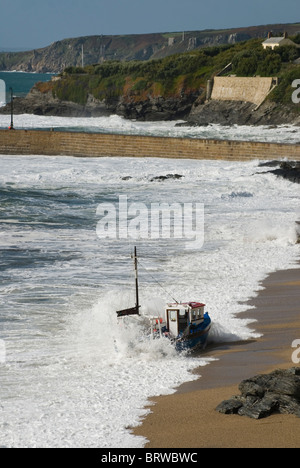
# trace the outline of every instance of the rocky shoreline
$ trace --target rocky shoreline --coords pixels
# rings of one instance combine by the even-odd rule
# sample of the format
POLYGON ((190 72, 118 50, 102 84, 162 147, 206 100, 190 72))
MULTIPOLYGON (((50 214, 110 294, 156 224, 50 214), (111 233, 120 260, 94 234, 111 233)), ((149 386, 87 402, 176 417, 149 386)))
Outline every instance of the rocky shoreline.
POLYGON ((186 125, 193 125, 200 126, 208 124, 233 125, 264 125, 271 126, 287 124, 300 125, 300 114, 295 112, 295 107, 286 106, 266 100, 262 105, 258 107, 250 102, 234 101, 220 101, 212 100, 202 104, 195 102, 187 119, 186 125))
MULTIPOLYGON (((28 114, 65 117, 96 117, 109 116, 113 114, 119 115, 125 118, 140 121, 159 121, 184 120, 185 122, 178 125, 203 126, 211 124, 230 125, 261 125, 274 126, 288 124, 300 126, 300 114, 296 111, 295 106, 286 106, 269 101, 265 101, 259 108, 254 104, 248 102, 230 101, 217 101, 213 100, 203 103, 203 95, 189 94, 184 94, 180 97, 172 97, 166 98, 149 96, 143 100, 137 102, 124 96, 108 98, 102 101, 95 99, 92 95, 88 96, 87 103, 83 105, 68 101, 61 101, 52 94, 51 90, 47 92, 41 92, 35 85, 25 98, 15 98, 14 103, 14 114, 28 114)), ((11 110, 10 104, 0 108, 0 114, 10 114, 11 110)))
MULTIPOLYGON (((113 97, 101 101, 96 99, 91 95, 88 96, 86 105, 82 105, 69 101, 61 101, 53 96, 51 91, 47 92, 41 92, 34 86, 25 98, 16 98, 14 101, 14 114, 29 114, 49 116, 70 117, 102 117, 109 116, 113 114, 119 115, 127 119, 132 119, 140 121, 161 121, 178 120, 187 118, 197 97, 196 95, 190 94, 185 94, 179 99, 175 97, 165 98, 160 96, 155 98, 151 96, 142 101, 135 102, 124 97, 113 97)), ((0 108, 0 114, 10 114, 11 110, 10 104, 0 108)))

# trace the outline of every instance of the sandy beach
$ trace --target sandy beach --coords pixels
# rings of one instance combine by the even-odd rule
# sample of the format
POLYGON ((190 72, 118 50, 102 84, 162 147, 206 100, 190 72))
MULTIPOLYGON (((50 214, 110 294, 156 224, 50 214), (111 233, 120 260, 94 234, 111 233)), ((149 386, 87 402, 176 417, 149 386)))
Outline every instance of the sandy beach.
POLYGON ((263 288, 253 300, 249 301, 249 306, 256 306, 243 315, 257 321, 252 326, 263 337, 249 342, 229 343, 217 347, 212 344, 205 351, 206 356, 217 358, 217 360, 198 370, 201 376, 198 380, 184 384, 172 395, 159 397, 152 400, 151 411, 140 426, 134 429, 135 434, 145 437, 149 441, 145 448, 300 448, 300 419, 295 416, 275 414, 265 419, 256 420, 236 415, 223 415, 215 411, 216 406, 222 401, 239 394, 238 385, 242 380, 260 373, 266 373, 278 368, 285 368, 297 366, 292 360, 292 342, 300 337, 300 268, 272 273, 262 284, 263 288))

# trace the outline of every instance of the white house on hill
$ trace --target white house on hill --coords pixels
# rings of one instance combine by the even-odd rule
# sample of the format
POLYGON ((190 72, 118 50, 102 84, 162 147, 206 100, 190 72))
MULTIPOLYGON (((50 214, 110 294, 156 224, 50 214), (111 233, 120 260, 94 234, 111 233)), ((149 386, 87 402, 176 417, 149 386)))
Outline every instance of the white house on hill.
POLYGON ((285 33, 283 37, 272 37, 272 33, 269 33, 268 37, 269 38, 262 43, 264 49, 270 48, 274 51, 275 47, 286 46, 294 46, 300 49, 300 45, 295 43, 287 37, 287 33, 285 33))

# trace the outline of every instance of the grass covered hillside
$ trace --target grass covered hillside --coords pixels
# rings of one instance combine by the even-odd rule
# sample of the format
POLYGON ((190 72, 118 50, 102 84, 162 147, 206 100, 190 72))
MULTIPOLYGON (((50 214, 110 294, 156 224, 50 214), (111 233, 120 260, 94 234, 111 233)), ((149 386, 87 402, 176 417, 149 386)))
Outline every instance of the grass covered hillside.
MULTIPOLYGON (((125 101, 138 102, 151 98, 179 98, 185 95, 193 95, 198 96, 205 91, 207 80, 220 72, 231 62, 232 66, 227 73, 239 76, 280 76, 280 85, 269 98, 277 102, 283 101, 288 103, 293 90, 291 84, 294 79, 300 79, 300 66, 294 62, 300 57, 300 49, 293 46, 277 48, 273 51, 263 49, 261 39, 253 39, 238 44, 212 47, 155 60, 122 62, 118 61, 109 61, 84 67, 69 67, 61 74, 61 79, 47 84, 39 84, 39 90, 43 92, 52 90, 53 96, 62 101, 71 101, 85 106, 90 95, 99 101, 116 99, 122 97, 125 101)), ((296 43, 300 45, 300 34, 292 38, 296 43)))

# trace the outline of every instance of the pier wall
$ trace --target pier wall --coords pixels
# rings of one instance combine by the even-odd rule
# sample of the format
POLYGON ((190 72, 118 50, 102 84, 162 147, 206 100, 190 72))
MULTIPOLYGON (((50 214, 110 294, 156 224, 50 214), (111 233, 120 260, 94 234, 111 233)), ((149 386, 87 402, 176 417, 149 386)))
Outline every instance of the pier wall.
POLYGON ((269 77, 215 77, 214 80, 213 87, 211 95, 211 99, 213 100, 246 101, 258 105, 262 103, 272 88, 273 86, 273 78, 269 77))
POLYGON ((0 130, 0 154, 9 155, 46 155, 84 157, 150 157, 192 159, 212 159, 235 160, 240 161, 258 159, 266 160, 286 158, 292 160, 300 160, 300 144, 283 144, 202 139, 177 138, 141 136, 67 132, 24 130, 0 130))

